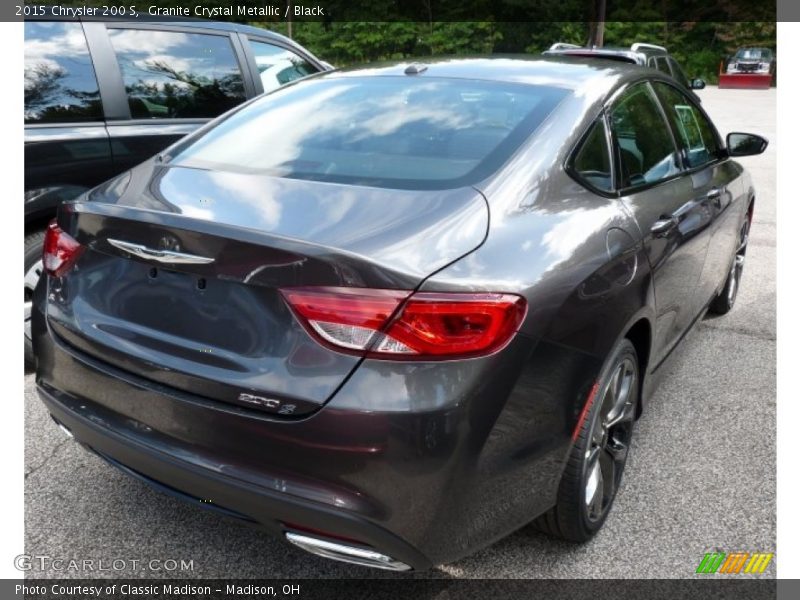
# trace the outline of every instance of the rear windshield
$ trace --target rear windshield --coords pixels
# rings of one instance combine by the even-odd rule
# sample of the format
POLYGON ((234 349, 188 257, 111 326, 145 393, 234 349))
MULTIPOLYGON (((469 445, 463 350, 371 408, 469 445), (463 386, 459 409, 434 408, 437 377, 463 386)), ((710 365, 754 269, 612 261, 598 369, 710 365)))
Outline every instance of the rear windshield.
POLYGON ((249 173, 263 173, 282 177, 407 189, 439 189, 474 184, 497 170, 548 115, 568 91, 549 87, 454 79, 434 79, 408 76, 404 77, 345 77, 310 80, 280 89, 265 96, 226 119, 197 140, 180 149, 171 162, 182 166, 249 173))

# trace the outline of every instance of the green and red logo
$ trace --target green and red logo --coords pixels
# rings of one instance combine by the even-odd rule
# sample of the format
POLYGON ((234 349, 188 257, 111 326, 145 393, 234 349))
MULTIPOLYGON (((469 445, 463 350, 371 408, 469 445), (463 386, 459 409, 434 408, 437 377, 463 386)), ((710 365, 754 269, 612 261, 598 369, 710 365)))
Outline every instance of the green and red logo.
POLYGON ((767 567, 772 560, 774 554, 757 552, 753 553, 745 552, 734 552, 730 553, 720 552, 715 552, 711 553, 706 553, 696 570, 697 574, 712 574, 716 573, 725 574, 735 574, 746 573, 757 574, 764 573, 767 567))

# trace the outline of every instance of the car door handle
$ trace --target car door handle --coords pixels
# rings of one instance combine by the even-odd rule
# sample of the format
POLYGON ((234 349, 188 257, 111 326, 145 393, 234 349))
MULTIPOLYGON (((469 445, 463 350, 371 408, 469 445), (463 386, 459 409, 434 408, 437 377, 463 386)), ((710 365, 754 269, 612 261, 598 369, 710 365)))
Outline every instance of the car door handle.
POLYGON ((663 216, 653 224, 650 230, 653 235, 657 237, 662 237, 668 234, 672 230, 678 226, 679 222, 677 217, 673 216, 665 217, 667 216, 663 216))

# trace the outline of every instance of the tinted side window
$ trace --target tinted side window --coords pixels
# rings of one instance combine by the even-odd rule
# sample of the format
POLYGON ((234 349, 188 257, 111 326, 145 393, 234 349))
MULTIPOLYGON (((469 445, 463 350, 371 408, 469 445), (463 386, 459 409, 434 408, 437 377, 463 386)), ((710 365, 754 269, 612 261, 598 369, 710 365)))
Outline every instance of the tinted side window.
POLYGON ((668 75, 672 76, 666 57, 660 56, 655 59, 656 63, 656 67, 659 71, 663 72, 668 75))
POLYGON ((693 168, 714 160, 719 156, 719 146, 714 128, 705 116, 684 94, 673 87, 663 83, 656 82, 654 86, 663 104, 674 130, 677 132, 682 151, 689 167, 693 168))
POLYGON ((679 173, 676 151, 670 132, 653 95, 646 84, 639 84, 625 92, 615 104, 610 112, 610 120, 612 132, 619 158, 622 188, 653 183, 679 173))
POLYGON ((611 165, 604 121, 601 117, 593 126, 575 154, 572 167, 575 174, 589 185, 600 190, 613 191, 613 182, 611 165))
POLYGON ((242 75, 229 38, 225 36, 165 31, 126 29, 109 29, 109 35, 117 57, 128 98, 132 118, 205 118, 214 117, 237 105, 245 99, 242 75))
POLYGON ((65 22, 25 22, 24 81, 25 123, 72 122, 102 120, 103 116, 98 86, 82 27, 79 23, 65 22))
POLYGON ((683 70, 680 66, 675 60, 670 57, 669 59, 669 63, 672 69, 672 74, 675 80, 679 83, 685 88, 690 89, 690 84, 683 70))
POLYGON ((255 61, 264 90, 264 92, 268 92, 290 82, 314 73, 318 72, 317 68, 295 53, 269 43, 252 40, 248 41, 255 57, 255 61))

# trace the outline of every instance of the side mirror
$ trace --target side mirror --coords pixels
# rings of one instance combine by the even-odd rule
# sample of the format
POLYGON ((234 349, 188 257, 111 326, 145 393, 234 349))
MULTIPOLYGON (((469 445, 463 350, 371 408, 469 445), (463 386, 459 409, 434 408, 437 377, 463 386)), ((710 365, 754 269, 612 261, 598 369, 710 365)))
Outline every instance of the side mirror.
POLYGON ((706 83, 703 79, 699 78, 695 78, 690 81, 690 85, 691 89, 696 90, 704 89, 706 87, 706 83))
POLYGON ((760 154, 764 152, 768 145, 768 140, 758 135, 745 133, 734 132, 727 134, 726 143, 729 156, 748 156, 760 154))

